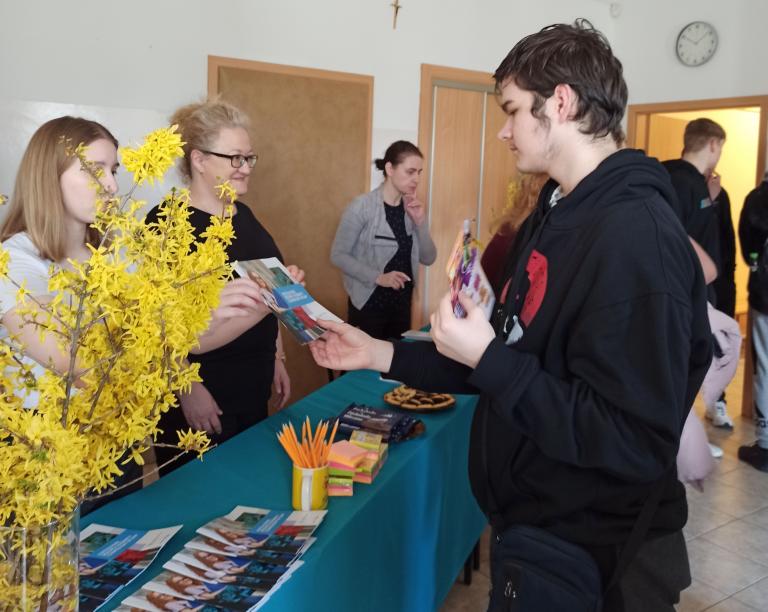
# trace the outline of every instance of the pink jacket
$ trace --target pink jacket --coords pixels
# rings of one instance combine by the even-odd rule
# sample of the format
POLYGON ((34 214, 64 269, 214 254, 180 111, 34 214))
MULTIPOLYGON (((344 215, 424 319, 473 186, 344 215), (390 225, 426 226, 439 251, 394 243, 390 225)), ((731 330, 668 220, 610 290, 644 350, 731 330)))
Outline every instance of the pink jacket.
POLYGON ((706 406, 711 409, 735 375, 739 360, 742 337, 738 323, 732 318, 708 304, 708 316, 712 332, 723 354, 721 357, 714 356, 710 367, 704 379, 701 390, 702 398, 706 406))

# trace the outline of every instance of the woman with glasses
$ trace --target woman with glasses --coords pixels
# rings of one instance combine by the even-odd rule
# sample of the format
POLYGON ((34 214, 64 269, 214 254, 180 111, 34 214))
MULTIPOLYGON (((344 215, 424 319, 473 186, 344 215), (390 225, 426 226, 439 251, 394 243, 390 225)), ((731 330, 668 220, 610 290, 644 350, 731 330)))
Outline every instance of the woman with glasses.
MULTIPOLYGON (((176 442, 176 430, 190 427, 208 432, 214 442, 220 443, 267 417, 272 384, 279 397, 279 409, 286 404, 290 394, 290 385, 276 319, 266 308, 252 310, 252 315, 235 317, 217 326, 201 338, 200 345, 188 359, 199 363, 203 383, 194 383, 189 394, 180 395, 181 411, 173 410, 164 415, 161 424, 164 434, 157 440, 161 443, 176 442)), ((180 160, 179 171, 190 189, 191 223, 198 238, 208 228, 212 217, 225 214, 225 204, 219 197, 216 186, 227 180, 241 198, 247 191, 251 172, 258 158, 252 147, 248 131, 249 120, 241 110, 223 101, 214 100, 188 105, 176 110, 170 122, 177 125, 184 141, 184 157, 180 160)), ((227 250, 230 262, 282 256, 272 237, 243 202, 237 201, 232 219, 235 238, 227 250)), ((159 467, 171 460, 175 451, 159 445, 155 448, 159 467)), ((300 282, 304 273, 290 265, 293 278, 300 282)), ((181 460, 161 469, 161 475, 181 465, 181 460)), ((147 222, 157 221, 157 207, 147 215, 147 222)))

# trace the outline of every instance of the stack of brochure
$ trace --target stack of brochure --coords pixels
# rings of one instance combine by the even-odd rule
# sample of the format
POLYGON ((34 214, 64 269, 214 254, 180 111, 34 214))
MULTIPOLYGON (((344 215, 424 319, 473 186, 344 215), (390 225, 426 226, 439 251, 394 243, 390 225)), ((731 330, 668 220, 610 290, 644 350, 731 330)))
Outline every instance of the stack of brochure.
POLYGON ((274 511, 242 506, 237 506, 233 511, 200 527, 195 538, 186 543, 185 548, 164 565, 164 571, 145 584, 139 592, 126 598, 117 610, 144 610, 150 612, 160 612, 170 610, 202 610, 220 612, 247 612, 259 609, 302 563, 300 556, 315 540, 312 535, 324 518, 326 511, 274 511))
POLYGON ((83 612, 92 612, 98 609, 149 566, 159 551, 182 526, 177 526, 146 531, 126 529, 96 524, 91 524, 82 531, 80 537, 80 558, 79 567, 80 579, 79 610, 83 612))

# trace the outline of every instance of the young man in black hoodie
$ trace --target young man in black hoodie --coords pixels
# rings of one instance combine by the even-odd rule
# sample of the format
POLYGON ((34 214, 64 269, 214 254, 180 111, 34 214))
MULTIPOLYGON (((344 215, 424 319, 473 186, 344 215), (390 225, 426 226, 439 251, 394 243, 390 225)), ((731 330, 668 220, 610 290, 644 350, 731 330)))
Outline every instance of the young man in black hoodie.
POLYGON ((698 118, 688 123, 685 128, 682 158, 662 162, 669 173, 677 196, 671 203, 676 214, 689 236, 703 248, 714 262, 720 273, 722 266, 719 223, 715 199, 711 197, 708 180, 713 173, 720 158, 726 135, 724 129, 717 123, 707 118, 698 118))
POLYGON ((621 121, 628 96, 620 65, 602 34, 580 24, 551 26, 518 42, 494 74, 500 103, 508 118, 498 135, 516 155, 519 171, 546 173, 554 179, 545 185, 536 210, 520 229, 507 262, 498 306, 490 324, 467 296, 460 296, 467 318, 455 318, 448 293, 431 319, 434 344, 380 342, 345 324, 327 324, 330 332, 310 348, 321 366, 339 369, 372 368, 420 389, 480 394, 471 432, 469 471, 474 494, 500 538, 513 525, 535 526, 586 549, 596 560, 605 585, 613 574, 617 559, 646 501, 656 489, 662 494, 642 547, 616 588, 610 589, 604 610, 670 610, 690 580, 682 530, 688 516, 684 488, 676 478, 675 463, 681 428, 712 358, 703 273, 689 240, 669 206, 675 195, 664 167, 639 151, 618 149, 623 140, 621 121))
MULTIPOLYGON (((719 177, 712 179, 721 155, 726 136, 724 129, 713 120, 701 117, 691 121, 685 126, 682 158, 663 162, 670 175, 677 197, 672 203, 676 215, 690 237, 700 245, 713 261, 717 269, 717 278, 708 288, 708 297, 713 306, 732 317, 734 312, 728 312, 729 305, 718 298, 718 293, 730 302, 730 295, 723 291, 733 280, 733 271, 735 267, 735 244, 728 197, 719 185, 719 177)), ((714 426, 729 429, 733 429, 733 422, 727 411, 727 406, 724 393, 713 407, 708 407, 706 417, 714 426)), ((715 456, 722 456, 722 450, 711 445, 715 456)), ((735 301, 735 285, 733 289, 735 301)))

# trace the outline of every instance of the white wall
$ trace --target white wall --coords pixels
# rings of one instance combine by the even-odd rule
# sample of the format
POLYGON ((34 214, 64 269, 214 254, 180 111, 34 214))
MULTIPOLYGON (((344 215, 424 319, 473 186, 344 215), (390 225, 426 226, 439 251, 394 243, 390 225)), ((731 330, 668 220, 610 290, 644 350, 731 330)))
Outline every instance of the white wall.
MULTIPOLYGON (((594 0, 553 0, 533 2, 518 0, 403 0, 396 31, 392 29, 391 0, 135 0, 131 2, 37 0, 11 1, 0 1, 0 101, 12 99, 14 103, 36 101, 128 109, 149 116, 167 117, 176 106, 204 96, 207 86, 207 54, 374 75, 373 153, 378 157, 391 140, 402 137, 417 139, 420 63, 430 63, 492 72, 517 39, 550 23, 584 16, 609 33, 613 24, 606 5, 594 0)), ((0 192, 9 190, 8 181, 15 171, 7 160, 21 154, 7 151, 0 172, 0 192)), ((0 134, 20 129, 13 115, 0 115, 0 134)), ((126 139, 120 119, 108 125, 120 140, 126 139)), ((14 140, 26 141, 31 133, 23 131, 14 140)))
POLYGON ((373 153, 378 156, 393 138, 417 138, 420 63, 427 63, 491 71, 520 37, 547 24, 585 16, 606 33, 625 66, 632 103, 768 93, 768 49, 761 29, 768 20, 768 2, 761 0, 622 0, 618 19, 609 16, 609 0, 403 0, 397 30, 392 30, 390 0, 136 0, 120 3, 91 0, 64 3, 59 0, 0 1, 0 134, 4 144, 0 161, 0 192, 9 191, 17 159, 34 126, 20 117, 42 117, 40 109, 77 109, 85 105, 106 118, 120 140, 136 138, 136 130, 151 130, 177 106, 205 95, 207 84, 207 54, 374 75, 373 153), (712 62, 694 69, 682 66, 674 56, 675 37, 684 24, 696 19, 710 20, 720 31, 720 48, 712 62))
POLYGON ((765 36, 765 27, 768 22, 768 2, 762 0, 623 0, 621 16, 615 20, 611 39, 616 54, 623 62, 630 93, 630 103, 644 103, 768 94, 768 47, 765 36), (696 68, 686 67, 677 60, 674 52, 677 35, 686 24, 699 20, 707 21, 714 25, 719 35, 719 46, 715 55, 708 63, 696 68))

